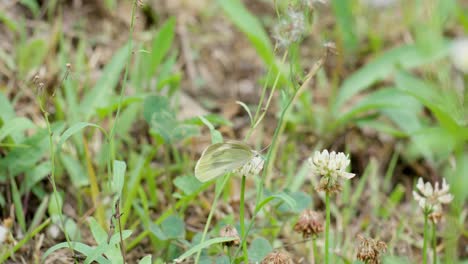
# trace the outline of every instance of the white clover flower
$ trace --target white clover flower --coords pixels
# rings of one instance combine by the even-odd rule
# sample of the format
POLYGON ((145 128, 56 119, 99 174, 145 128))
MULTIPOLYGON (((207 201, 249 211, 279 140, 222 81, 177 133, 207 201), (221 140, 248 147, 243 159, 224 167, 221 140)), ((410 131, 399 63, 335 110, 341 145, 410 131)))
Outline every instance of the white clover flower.
POLYGON ((264 164, 264 160, 259 154, 255 154, 251 160, 238 169, 234 171, 236 173, 242 176, 251 177, 258 174, 262 169, 264 164))
POLYGON ((313 175, 321 178, 318 190, 324 190, 328 192, 335 192, 340 191, 339 178, 349 179, 353 178, 355 174, 347 172, 346 169, 350 163, 349 156, 341 152, 337 153, 333 150, 330 154, 327 149, 322 151, 323 152, 316 151, 313 156, 314 157, 309 158, 309 163, 311 167, 313 175))
POLYGON ((0 245, 2 245, 5 241, 7 237, 8 231, 8 229, 1 225, 0 226, 0 245))
POLYGON ((290 44, 299 40, 305 31, 306 27, 305 18, 303 13, 291 10, 290 9, 287 13, 286 17, 282 18, 277 25, 273 28, 273 37, 277 40, 277 45, 284 48, 289 46, 290 44))
POLYGON ((453 41, 453 42, 450 49, 450 56, 453 64, 455 68, 466 74, 468 73, 468 37, 464 37, 453 41))
POLYGON ((422 178, 419 178, 416 187, 417 191, 413 191, 414 198, 418 203, 421 208, 425 211, 432 213, 439 214, 442 212, 442 204, 446 204, 450 203, 453 199, 453 195, 449 194, 449 186, 444 178, 441 187, 437 181, 434 187, 428 182, 424 183, 422 178))

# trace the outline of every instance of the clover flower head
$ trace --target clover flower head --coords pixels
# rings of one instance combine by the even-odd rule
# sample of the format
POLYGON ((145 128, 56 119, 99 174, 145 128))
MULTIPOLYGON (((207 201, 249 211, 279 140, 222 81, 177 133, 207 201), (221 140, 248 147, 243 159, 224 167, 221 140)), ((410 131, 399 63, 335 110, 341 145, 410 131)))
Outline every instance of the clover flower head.
POLYGON ((273 30, 273 35, 277 42, 277 46, 285 48, 288 47, 290 44, 299 40, 304 32, 305 32, 306 26, 304 14, 300 12, 292 10, 289 10, 286 16, 280 20, 278 24, 276 24, 273 30))
POLYGON ((387 248, 387 246, 384 242, 372 239, 373 238, 367 238, 360 235, 358 235, 358 239, 360 243, 358 247, 357 259, 366 263, 373 264, 377 264, 381 263, 380 258, 380 254, 385 252, 387 248))
POLYGON ((236 246, 240 244, 240 237, 238 232, 236 228, 231 225, 227 225, 220 229, 220 236, 223 237, 233 237, 237 239, 223 243, 224 245, 229 247, 234 246, 236 246))
POLYGON ((297 232, 302 233, 303 237, 306 238, 317 235, 323 231, 323 220, 320 214, 312 210, 308 209, 306 209, 300 214, 298 222, 295 224, 294 229, 297 232))
POLYGON ((261 264, 292 264, 294 263, 291 257, 288 252, 282 251, 274 251, 270 253, 262 260, 261 264))
POLYGON ((251 160, 238 169, 233 172, 236 173, 242 176, 251 177, 258 174, 262 169, 264 164, 264 159, 259 154, 255 154, 251 160))
MULTIPOLYGON (((429 181, 424 183, 422 178, 419 178, 416 187, 416 189, 413 193, 414 198, 418 203, 419 205, 424 211, 434 215, 435 216, 441 216, 442 208, 442 204, 446 204, 450 203, 453 199, 453 195, 449 193, 450 186, 447 183, 445 179, 443 179, 441 187, 437 181, 433 187, 429 181)), ((433 220, 435 223, 441 217, 435 217, 433 220)))
POLYGON ((8 229, 5 227, 1 225, 0 226, 0 245, 2 245, 6 240, 8 233, 8 229))
POLYGON ((461 38, 453 41, 450 50, 450 56, 453 64, 455 68, 462 72, 466 74, 468 73, 468 37, 464 37, 466 38, 461 38))
POLYGON ((347 179, 354 178, 355 174, 347 172, 346 169, 350 163, 349 156, 341 152, 337 153, 333 150, 330 154, 327 149, 322 151, 323 152, 316 151, 313 156, 314 157, 309 158, 309 163, 311 167, 313 175, 316 176, 321 177, 319 185, 317 189, 332 193, 341 191, 341 187, 339 182, 340 178, 347 179))

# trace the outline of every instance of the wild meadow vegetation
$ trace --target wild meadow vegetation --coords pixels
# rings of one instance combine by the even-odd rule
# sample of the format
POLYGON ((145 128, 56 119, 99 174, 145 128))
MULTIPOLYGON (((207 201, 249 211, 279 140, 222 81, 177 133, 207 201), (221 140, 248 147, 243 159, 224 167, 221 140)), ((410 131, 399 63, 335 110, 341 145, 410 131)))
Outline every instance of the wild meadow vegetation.
POLYGON ((468 6, 464 1, 446 0, 403 1, 393 0, 216 0, 108 0, 104 1, 54 0, 0 1, 0 263, 264 263, 391 263, 468 263, 468 93, 464 83, 468 82, 468 6))

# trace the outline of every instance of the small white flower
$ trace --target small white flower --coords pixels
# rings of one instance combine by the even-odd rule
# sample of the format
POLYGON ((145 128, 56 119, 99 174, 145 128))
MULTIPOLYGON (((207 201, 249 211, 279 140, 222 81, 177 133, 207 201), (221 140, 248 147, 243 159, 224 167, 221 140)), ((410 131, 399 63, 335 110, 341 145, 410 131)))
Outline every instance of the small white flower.
POLYGON ((348 156, 341 152, 337 153, 333 150, 330 154, 327 149, 322 151, 323 152, 316 151, 313 156, 314 157, 309 158, 309 163, 312 169, 313 176, 321 177, 320 183, 319 190, 323 190, 333 192, 339 191, 340 188, 339 183, 339 178, 349 179, 353 178, 355 174, 347 172, 346 169, 349 165, 350 161, 348 156))
POLYGON ((450 203, 453 199, 453 195, 449 194, 449 186, 444 178, 440 189, 440 187, 438 182, 435 183, 434 187, 428 182, 424 183, 422 178, 419 178, 416 187, 416 191, 413 191, 414 198, 418 203, 420 207, 424 210, 428 212, 435 213, 441 213, 442 210, 441 205, 450 203))
POLYGON ((8 232, 7 228, 3 227, 5 226, 0 225, 0 245, 2 245, 6 239, 8 232))
POLYGON ((251 160, 238 169, 233 172, 237 173, 242 176, 251 177, 258 174, 262 169, 264 164, 264 159, 258 154, 256 154, 251 160))
POLYGON ((466 38, 461 38, 453 41, 450 51, 450 55, 452 62, 457 69, 466 74, 468 73, 468 37, 464 37, 466 38))

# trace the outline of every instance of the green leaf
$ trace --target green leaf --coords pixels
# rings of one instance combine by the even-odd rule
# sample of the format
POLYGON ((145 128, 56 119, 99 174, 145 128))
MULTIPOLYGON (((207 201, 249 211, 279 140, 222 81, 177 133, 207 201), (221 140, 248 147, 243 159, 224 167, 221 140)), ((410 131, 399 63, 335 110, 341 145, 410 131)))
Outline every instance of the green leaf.
POLYGON ((17 60, 18 70, 21 78, 26 78, 29 71, 37 67, 42 64, 45 57, 48 51, 47 45, 45 41, 41 39, 32 39, 27 43, 19 47, 17 56, 17 60))
MULTIPOLYGON (((45 261, 50 254, 60 249, 65 248, 70 248, 69 245, 71 245, 72 249, 81 253, 87 256, 91 254, 93 250, 93 248, 87 245, 80 242, 72 242, 69 244, 68 242, 63 242, 58 244, 57 244, 48 249, 42 256, 42 260, 45 261)), ((101 256, 95 259, 98 263, 103 264, 112 264, 112 262, 108 260, 101 256)))
POLYGON ((235 240, 239 238, 231 237, 217 237, 219 238, 215 238, 207 240, 191 248, 183 254, 173 261, 177 262, 182 261, 186 259, 192 255, 203 249, 211 246, 211 245, 228 242, 235 240))
POLYGON ((125 179, 126 164, 124 161, 114 160, 113 165, 113 170, 112 187, 112 191, 117 194, 118 197, 121 197, 123 188, 124 187, 125 179))
POLYGON ((287 80, 276 63, 275 57, 271 43, 267 33, 256 16, 250 13, 240 0, 217 0, 218 3, 231 20, 248 38, 261 58, 262 58, 266 65, 272 67, 273 76, 275 76, 279 73, 281 78, 281 82, 287 80))
POLYGON ((332 0, 331 3, 335 19, 336 17, 336 23, 343 42, 343 46, 344 50, 348 53, 353 53, 357 48, 359 41, 356 35, 355 30, 356 24, 355 26, 354 16, 352 12, 353 10, 352 6, 354 2, 352 1, 332 0))
POLYGON ((293 207, 287 203, 284 203, 279 206, 278 210, 282 212, 292 211, 293 212, 299 213, 306 209, 311 207, 312 203, 312 199, 311 196, 303 192, 299 191, 297 192, 289 193, 288 195, 294 200, 295 206, 293 207))
POLYGON ((395 88, 382 88, 366 96, 350 108, 346 113, 342 113, 335 122, 335 126, 343 126, 348 123, 353 119, 364 113, 371 111, 389 109, 393 108, 400 109, 406 109, 410 111, 419 112, 422 110, 421 105, 415 99, 401 91, 395 88))
POLYGON ((4 94, 3 91, 0 91, 0 118, 3 123, 6 121, 11 119, 15 117, 16 115, 15 111, 13 107, 7 98, 4 94))
POLYGON ((36 0, 20 0, 20 3, 25 6, 33 13, 34 17, 38 17, 40 13, 40 8, 36 0))
POLYGON ((171 108, 169 102, 167 98, 162 96, 150 96, 145 99, 143 109, 144 107, 143 114, 145 119, 156 132, 163 137, 163 138, 167 143, 171 142, 173 129, 174 130, 178 125, 174 112, 171 108))
POLYGON ((390 76, 397 68, 410 69, 440 59, 448 53, 449 45, 446 43, 438 52, 431 54, 424 53, 419 50, 417 46, 413 45, 405 45, 388 50, 372 61, 357 71, 345 80, 339 89, 336 99, 333 105, 333 111, 335 115, 339 115, 338 111, 341 109, 345 102, 358 93, 368 88, 377 81, 390 76))
POLYGON ((87 220, 90 229, 94 239, 97 243, 98 245, 103 244, 107 244, 108 236, 108 234, 93 217, 89 217, 87 220))
POLYGON ((198 191, 203 185, 201 182, 196 179, 193 175, 189 176, 190 175, 186 175, 184 176, 180 176, 174 179, 174 185, 178 188, 183 191, 185 195, 189 195, 194 193, 198 191))
POLYGON ((150 77, 156 73, 157 68, 170 49, 172 45, 173 40, 175 33, 175 18, 171 17, 163 24, 159 31, 156 35, 153 41, 152 46, 151 54, 149 57, 150 61, 149 72, 150 77))
POLYGON ((144 257, 137 263, 140 264, 152 264, 152 256, 150 255, 148 255, 144 257))
POLYGON ((0 141, 1 141, 7 137, 10 136, 14 139, 15 142, 19 142, 23 139, 22 133, 26 130, 35 127, 35 126, 29 119, 21 117, 17 117, 6 121, 0 129, 0 141))
POLYGON ((26 221, 23 209, 21 198, 21 194, 20 194, 15 181, 13 177, 10 176, 11 193, 13 197, 13 200, 15 212, 16 217, 20 225, 22 231, 25 232, 26 230, 26 221))
POLYGON ((65 153, 61 153, 59 156, 62 163, 67 172, 74 187, 80 188, 89 185, 89 180, 87 172, 83 167, 83 166, 79 160, 77 160, 73 157, 65 153))
POLYGON ((260 237, 253 240, 249 247, 248 252, 249 260, 255 263, 259 263, 260 262, 264 259, 266 255, 270 253, 273 249, 269 241, 264 238, 260 237))
POLYGON ((63 200, 62 196, 59 193, 55 192, 51 194, 51 199, 50 197, 48 209, 49 215, 53 216, 57 216, 62 214, 63 200))
POLYGON ((95 112, 97 108, 102 107, 107 105, 111 97, 114 93, 114 89, 118 83, 120 79, 120 75, 126 64, 129 54, 130 44, 126 44, 126 45, 119 49, 115 54, 111 60, 105 67, 102 72, 101 76, 95 85, 85 96, 82 102, 79 107, 79 112, 83 114, 83 119, 88 120, 95 112))
POLYGON ((161 229, 168 239, 172 239, 181 238, 185 237, 185 224, 183 220, 177 215, 171 215, 165 219, 161 224, 161 229))
POLYGON ((209 120, 202 116, 199 116, 200 120, 209 128, 211 136, 212 144, 221 143, 223 142, 223 137, 221 133, 217 130, 216 130, 214 126, 209 120))
POLYGON ((152 234, 158 238, 158 239, 163 241, 168 240, 168 238, 157 224, 151 223, 150 224, 149 229, 152 234))
POLYGON ((84 122, 78 122, 70 127, 62 134, 58 143, 57 144, 57 152, 60 152, 62 144, 69 138, 75 134, 79 132, 83 129, 87 127, 92 127, 99 128, 105 135, 107 138, 107 135, 104 129, 98 125, 96 124, 84 122))

